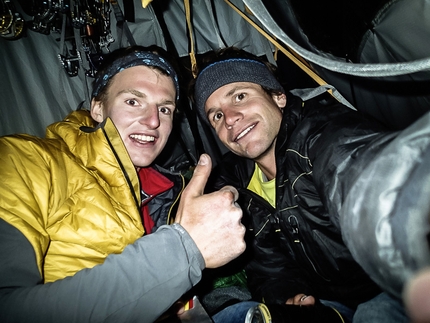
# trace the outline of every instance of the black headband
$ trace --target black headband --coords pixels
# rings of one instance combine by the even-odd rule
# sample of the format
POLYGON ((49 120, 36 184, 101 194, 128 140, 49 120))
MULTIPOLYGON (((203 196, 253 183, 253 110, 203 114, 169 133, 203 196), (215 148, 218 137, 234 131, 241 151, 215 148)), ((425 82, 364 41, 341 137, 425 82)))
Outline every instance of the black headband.
POLYGON ((111 78, 118 73, 125 69, 136 66, 140 65, 149 66, 154 66, 160 68, 166 72, 172 79, 175 86, 176 92, 176 100, 180 99, 179 98, 179 83, 177 75, 175 71, 171 65, 164 59, 158 55, 151 52, 143 51, 134 51, 127 55, 114 60, 112 64, 107 68, 106 72, 102 75, 98 75, 94 81, 93 85, 92 98, 96 97, 106 85, 111 78))

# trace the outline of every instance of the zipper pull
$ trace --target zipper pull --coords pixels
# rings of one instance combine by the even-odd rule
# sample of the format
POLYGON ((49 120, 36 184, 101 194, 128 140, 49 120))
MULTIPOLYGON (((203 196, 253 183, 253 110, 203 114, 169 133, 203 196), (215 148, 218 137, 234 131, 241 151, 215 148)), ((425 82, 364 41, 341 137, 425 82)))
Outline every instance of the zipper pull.
POLYGON ((275 222, 274 221, 275 232, 277 233, 281 232, 280 225, 280 221, 278 216, 274 216, 275 222))
POLYGON ((294 237, 294 241, 295 243, 299 243, 301 242, 299 238, 299 228, 297 218, 294 216, 292 215, 288 217, 288 220, 292 228, 292 232, 294 237))

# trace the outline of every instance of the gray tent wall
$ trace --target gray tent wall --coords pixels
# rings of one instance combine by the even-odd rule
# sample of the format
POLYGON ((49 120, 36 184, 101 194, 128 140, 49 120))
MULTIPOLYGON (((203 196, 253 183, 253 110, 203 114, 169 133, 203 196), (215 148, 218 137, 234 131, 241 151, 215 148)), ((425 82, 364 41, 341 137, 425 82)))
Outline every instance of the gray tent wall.
MULTIPOLYGON (((359 63, 386 63, 407 62, 430 57, 430 1, 416 0, 392 1, 380 11, 373 21, 373 26, 367 32, 363 38, 359 54, 359 63)), ((382 107, 372 113, 379 119, 387 122, 396 129, 401 129, 410 124, 430 109, 430 71, 393 77, 385 79, 371 80, 365 85, 366 79, 357 80, 354 90, 355 99, 360 110, 369 112, 371 106, 382 107)))
MULTIPOLYGON (((373 116, 393 129, 401 129, 407 126, 430 109, 430 70, 416 73, 386 77, 371 77, 355 76, 339 72, 340 68, 336 70, 337 65, 349 63, 349 65, 366 64, 405 63, 430 58, 430 0, 387 0, 375 1, 375 5, 382 5, 371 20, 363 22, 354 17, 354 3, 358 8, 364 4, 360 1, 352 1, 344 6, 339 6, 342 2, 333 0, 318 2, 321 17, 327 15, 327 20, 322 19, 321 23, 330 23, 328 13, 335 12, 339 20, 351 18, 352 22, 362 23, 368 29, 363 31, 362 39, 357 39, 357 34, 351 42, 356 42, 357 52, 349 53, 346 49, 343 56, 332 46, 326 45, 323 50, 315 45, 304 31, 301 25, 310 24, 314 22, 310 16, 310 9, 299 17, 292 4, 297 0, 244 0, 264 26, 268 28, 272 26, 274 30, 273 34, 279 39, 282 30, 301 50, 308 51, 320 58, 331 60, 335 71, 326 68, 315 62, 310 64, 326 82, 335 86, 342 94, 350 102, 359 110, 373 116), (256 8, 260 1, 264 4, 272 18, 273 24, 264 20, 256 8), (347 11, 341 11, 345 6, 347 11)), ((343 28, 351 28, 351 24, 339 23, 336 30, 321 32, 326 27, 315 22, 315 26, 307 29, 315 34, 324 36, 335 40, 342 41, 341 35, 349 34, 343 28)), ((312 0, 303 0, 299 2, 308 8, 317 3, 312 0)), ((365 1, 369 4, 374 1, 365 1)))

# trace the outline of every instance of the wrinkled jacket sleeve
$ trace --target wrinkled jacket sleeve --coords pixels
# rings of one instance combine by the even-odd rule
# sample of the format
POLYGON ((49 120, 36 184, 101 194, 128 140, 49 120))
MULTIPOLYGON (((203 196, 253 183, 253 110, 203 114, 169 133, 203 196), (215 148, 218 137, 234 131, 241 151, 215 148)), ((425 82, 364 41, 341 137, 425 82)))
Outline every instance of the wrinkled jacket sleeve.
POLYGON ((303 114, 296 130, 289 139, 295 145, 297 135, 306 138, 299 148, 309 156, 312 166, 313 180, 319 195, 333 223, 339 228, 339 211, 343 204, 345 198, 354 183, 363 173, 364 168, 375 160, 382 150, 396 135, 378 122, 333 100, 323 105, 318 97, 304 103, 302 110, 303 114))
POLYGON ((0 219, 0 322, 152 322, 173 304, 184 293, 199 281, 204 267, 204 261, 194 242, 181 226, 161 226, 157 232, 139 239, 133 244, 126 247, 122 253, 108 256, 103 264, 87 269, 82 270, 73 276, 51 283, 43 284, 37 266, 33 248, 19 230, 0 219))
MULTIPOLYGON (((334 112, 331 119, 323 124, 310 149, 315 182, 333 220, 341 229, 343 238, 355 259, 381 288, 400 298, 406 280, 419 269, 430 264, 429 250, 426 236, 430 233, 428 216, 430 209, 429 197, 430 189, 430 115, 426 114, 405 130, 397 132, 386 131, 376 123, 354 112, 346 112, 337 116, 334 112)), ((331 108, 327 111, 334 111, 338 108, 331 108)))

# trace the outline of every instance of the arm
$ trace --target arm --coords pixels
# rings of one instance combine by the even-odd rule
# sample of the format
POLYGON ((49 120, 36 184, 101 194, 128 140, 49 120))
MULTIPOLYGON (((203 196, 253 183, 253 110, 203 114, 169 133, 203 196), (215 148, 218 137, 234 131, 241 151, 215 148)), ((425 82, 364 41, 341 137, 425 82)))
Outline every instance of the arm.
POLYGON ((385 290, 400 297, 404 283, 410 275, 430 261, 430 257, 426 235, 429 231, 428 217, 429 211, 428 195, 430 175, 428 171, 428 164, 430 160, 430 116, 426 114, 416 122, 401 132, 389 132, 366 118, 355 113, 347 118, 334 118, 316 144, 319 149, 315 152, 314 173, 319 189, 337 224, 341 228, 343 238, 354 258, 365 270, 373 280, 385 290))
MULTIPOLYGON (((103 264, 77 272, 74 276, 44 284, 37 265, 36 248, 12 225, 3 221, 1 225, 0 246, 1 263, 0 292, 0 321, 41 322, 78 322, 97 321, 116 322, 137 321, 152 322, 166 310, 187 291, 200 280, 201 272, 204 267, 218 267, 234 258, 244 250, 243 234, 245 229, 240 225, 241 210, 234 206, 235 190, 231 188, 223 191, 201 196, 206 179, 210 172, 210 161, 206 159, 207 163, 198 165, 193 178, 182 194, 178 215, 181 224, 160 227, 155 233, 138 239, 135 243, 126 247, 121 254, 112 254, 107 257, 103 264), (17 253, 21 254, 19 260, 14 260, 17 253), (228 248, 231 244, 236 248, 228 248)), ((0 212, 14 213, 9 217, 11 223, 22 221, 15 214, 17 201, 21 202, 19 212, 25 210, 35 216, 26 215, 25 219, 33 222, 29 230, 39 225, 36 215, 36 203, 25 203, 26 209, 21 199, 29 199, 31 194, 24 194, 21 189, 21 195, 17 198, 4 190, 0 202, 0 212)), ((49 236, 41 231, 35 239, 46 249, 49 245, 49 236)), ((17 177, 13 185, 21 178, 17 177)))
POLYGON ((305 115, 301 125, 303 129, 307 127, 306 142, 309 157, 312 164, 313 179, 319 195, 328 212, 331 221, 340 229, 339 218, 339 213, 345 198, 354 182, 362 175, 364 169, 393 138, 394 134, 387 131, 385 127, 371 118, 360 113, 352 110, 333 100, 327 105, 320 104, 317 98, 309 102, 305 102, 303 110, 305 115))
POLYGON ((184 230, 177 230, 171 226, 163 226, 156 233, 143 237, 125 248, 122 254, 108 256, 103 264, 79 272, 75 275, 52 283, 41 284, 42 279, 38 271, 33 249, 30 244, 20 232, 12 226, 0 220, 0 257, 2 264, 0 268, 0 321, 41 322, 85 322, 94 321, 121 322, 141 320, 147 322, 152 322, 186 291, 199 281, 204 264, 204 260, 192 239, 184 230))
POLYGON ((429 220, 430 208, 429 198, 430 190, 430 115, 426 114, 414 124, 397 134, 396 138, 385 146, 380 152, 364 170, 359 178, 353 184, 344 202, 340 215, 340 223, 342 227, 344 240, 356 260, 366 271, 372 279, 376 282, 386 291, 401 298, 405 282, 413 275, 430 264, 430 255, 428 241, 428 237, 430 230, 429 220), (367 232, 364 236, 358 232, 367 232), (365 199, 366 203, 359 203, 365 199))

